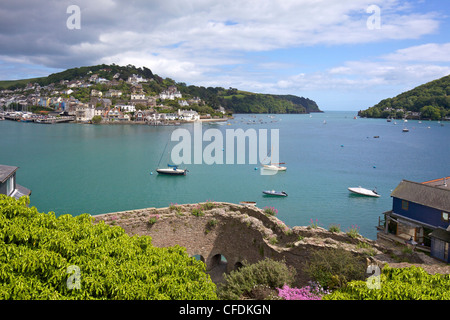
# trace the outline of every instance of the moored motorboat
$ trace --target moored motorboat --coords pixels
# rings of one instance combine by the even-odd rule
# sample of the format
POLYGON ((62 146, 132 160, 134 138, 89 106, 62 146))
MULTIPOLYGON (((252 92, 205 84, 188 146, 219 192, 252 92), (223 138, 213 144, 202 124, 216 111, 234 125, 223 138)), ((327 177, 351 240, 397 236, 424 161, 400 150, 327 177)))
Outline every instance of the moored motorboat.
POLYGON ((349 187, 348 190, 353 193, 365 196, 376 197, 380 197, 376 190, 371 190, 364 188, 363 189, 360 185, 359 187, 349 187))
POLYGON ((285 197, 289 195, 284 191, 267 190, 265 190, 261 192, 265 193, 263 194, 274 196, 281 196, 285 197))
POLYGON ((269 170, 280 171, 286 171, 287 168, 283 166, 279 166, 275 164, 272 164, 268 165, 263 165, 263 169, 269 170))
POLYGON ((169 167, 160 169, 161 168, 156 169, 156 170, 159 174, 172 175, 186 175, 187 169, 178 169, 178 167, 176 166, 170 166, 169 164, 169 167))
POLYGON ((256 202, 252 201, 241 201, 239 204, 246 206, 256 206, 256 202))

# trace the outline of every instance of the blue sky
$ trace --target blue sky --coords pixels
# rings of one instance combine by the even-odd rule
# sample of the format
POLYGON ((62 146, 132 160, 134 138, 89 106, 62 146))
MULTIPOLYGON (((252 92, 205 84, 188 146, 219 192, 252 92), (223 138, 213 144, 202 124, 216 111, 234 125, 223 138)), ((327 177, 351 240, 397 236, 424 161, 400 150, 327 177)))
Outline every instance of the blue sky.
POLYGON ((17 0, 0 3, 0 80, 10 80, 43 76, 70 68, 105 63, 124 65, 146 66, 160 76, 195 85, 229 87, 261 93, 290 94, 307 97, 316 101, 322 110, 364 110, 385 98, 393 96, 427 82, 450 74, 450 2, 445 0, 383 0, 227 0, 197 0, 185 2, 177 0, 127 1, 112 0, 46 1, 17 0), (73 15, 66 10, 71 4, 80 7, 80 29, 69 29, 66 22, 73 15))

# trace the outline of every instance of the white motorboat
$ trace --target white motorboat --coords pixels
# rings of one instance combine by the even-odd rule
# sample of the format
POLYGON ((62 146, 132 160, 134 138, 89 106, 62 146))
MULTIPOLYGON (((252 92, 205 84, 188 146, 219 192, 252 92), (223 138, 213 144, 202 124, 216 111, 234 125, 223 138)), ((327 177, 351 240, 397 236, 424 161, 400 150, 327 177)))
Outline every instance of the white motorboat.
POLYGON ((275 164, 272 164, 268 165, 263 165, 263 168, 267 170, 282 171, 286 171, 287 168, 282 166, 279 166, 275 164))
POLYGON ((364 188, 363 189, 360 185, 359 187, 349 187, 348 190, 353 193, 366 196, 376 197, 380 197, 376 190, 371 190, 364 188))

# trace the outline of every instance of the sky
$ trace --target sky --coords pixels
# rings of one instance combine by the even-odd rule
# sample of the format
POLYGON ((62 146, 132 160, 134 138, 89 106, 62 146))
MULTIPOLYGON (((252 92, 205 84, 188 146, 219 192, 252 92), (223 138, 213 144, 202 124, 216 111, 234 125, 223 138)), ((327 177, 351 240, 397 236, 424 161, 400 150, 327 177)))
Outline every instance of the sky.
POLYGON ((146 0, 39 0, 8 0, 0 2, 0 81, 46 76, 70 68, 102 64, 145 66, 161 77, 168 77, 188 85, 230 87, 258 93, 289 94, 306 97, 316 101, 321 110, 364 110, 386 98, 395 96, 414 87, 450 74, 450 1, 446 0, 229 0, 146 0))

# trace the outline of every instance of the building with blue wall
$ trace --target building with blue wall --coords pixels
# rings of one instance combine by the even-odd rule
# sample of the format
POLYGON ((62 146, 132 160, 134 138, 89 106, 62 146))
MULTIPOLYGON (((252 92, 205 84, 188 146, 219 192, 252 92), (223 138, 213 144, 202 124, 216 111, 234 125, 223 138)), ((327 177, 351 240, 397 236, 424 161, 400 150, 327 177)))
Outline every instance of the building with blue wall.
POLYGON ((393 201, 391 210, 384 213, 385 218, 383 226, 378 226, 379 232, 386 234, 394 235, 400 239, 409 240, 413 240, 417 243, 419 247, 429 249, 431 256, 450 263, 449 251, 450 241, 450 189, 447 183, 450 179, 448 177, 420 183, 404 180, 395 188, 391 194, 393 201))

